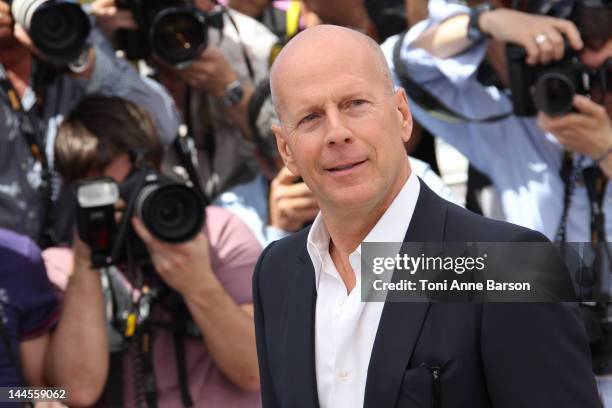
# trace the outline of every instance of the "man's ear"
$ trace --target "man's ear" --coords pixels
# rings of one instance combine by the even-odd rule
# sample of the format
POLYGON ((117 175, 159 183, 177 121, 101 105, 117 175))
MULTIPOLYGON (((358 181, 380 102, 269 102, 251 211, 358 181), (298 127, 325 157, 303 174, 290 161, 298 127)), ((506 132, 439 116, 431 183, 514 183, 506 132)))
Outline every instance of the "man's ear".
POLYGON ((296 165, 295 164, 291 150, 282 133, 282 127, 276 124, 271 125, 272 132, 275 136, 278 150, 284 164, 296 177, 300 175, 296 165))
POLYGON ((408 99, 405 90, 399 87, 395 94, 396 102, 397 109, 400 116, 402 131, 402 139, 404 143, 408 142, 411 136, 413 127, 413 121, 408 102, 408 99))

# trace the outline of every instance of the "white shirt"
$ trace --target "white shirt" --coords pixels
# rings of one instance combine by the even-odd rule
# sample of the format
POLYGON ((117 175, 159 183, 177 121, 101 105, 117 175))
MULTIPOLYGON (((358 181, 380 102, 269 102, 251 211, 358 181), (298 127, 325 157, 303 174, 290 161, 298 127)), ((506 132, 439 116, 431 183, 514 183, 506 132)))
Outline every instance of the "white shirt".
MULTIPOLYGON (((384 304, 383 302, 361 302, 361 245, 350 255, 349 260, 356 277, 356 286, 348 296, 346 288, 329 254, 330 236, 319 213, 313 224, 308 236, 307 248, 314 267, 317 294, 315 318, 315 364, 318 395, 321 408, 363 407, 368 366, 373 345, 384 304)), ((420 184, 416 175, 412 171, 404 186, 386 211, 366 237, 363 242, 402 242, 413 214, 420 189, 420 184)))

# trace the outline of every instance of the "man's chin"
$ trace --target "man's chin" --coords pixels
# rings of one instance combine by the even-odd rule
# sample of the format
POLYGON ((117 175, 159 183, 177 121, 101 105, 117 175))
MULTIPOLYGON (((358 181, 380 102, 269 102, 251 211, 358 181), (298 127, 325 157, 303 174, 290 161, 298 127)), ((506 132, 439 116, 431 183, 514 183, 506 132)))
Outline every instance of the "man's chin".
POLYGON ((369 206, 372 202, 376 200, 376 196, 375 192, 365 191, 361 188, 347 188, 339 191, 335 191, 331 196, 333 204, 335 207, 350 211, 351 210, 358 210, 369 206))

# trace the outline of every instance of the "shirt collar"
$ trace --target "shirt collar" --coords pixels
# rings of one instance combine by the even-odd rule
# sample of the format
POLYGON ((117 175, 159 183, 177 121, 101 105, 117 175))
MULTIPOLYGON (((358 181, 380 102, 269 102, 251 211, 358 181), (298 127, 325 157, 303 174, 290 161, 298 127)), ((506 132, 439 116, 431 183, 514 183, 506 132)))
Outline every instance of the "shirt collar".
MULTIPOLYGON (((414 211, 420 190, 420 183, 418 178, 413 170, 402 188, 391 204, 367 235, 363 242, 403 242, 414 211)), ((312 225, 307 238, 307 249, 314 268, 315 278, 315 286, 318 290, 320 276, 324 259, 329 253, 330 235, 319 212, 312 225)), ((351 260, 361 257, 361 245, 350 255, 351 260)), ((356 278, 360 281, 360 275, 356 278)))

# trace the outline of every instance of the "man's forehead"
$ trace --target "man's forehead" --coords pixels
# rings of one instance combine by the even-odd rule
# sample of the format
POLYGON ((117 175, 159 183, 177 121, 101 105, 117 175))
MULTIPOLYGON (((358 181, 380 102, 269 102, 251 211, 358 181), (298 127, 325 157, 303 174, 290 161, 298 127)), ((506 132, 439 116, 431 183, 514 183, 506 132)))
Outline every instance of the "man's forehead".
POLYGON ((350 29, 342 27, 327 25, 322 25, 306 29, 288 42, 279 55, 274 64, 273 71, 281 67, 288 61, 309 59, 311 54, 318 54, 320 60, 324 55, 332 55, 348 51, 355 53, 365 52, 364 51, 368 44, 368 39, 365 35, 350 29))
POLYGON ((309 85, 321 86, 322 84, 335 85, 334 80, 350 76, 367 81, 373 86, 379 82, 385 87, 390 87, 390 76, 384 73, 388 71, 384 57, 377 44, 364 35, 353 30, 342 27, 324 25, 310 28, 299 34, 284 47, 276 60, 271 73, 272 92, 279 115, 290 99, 295 98, 297 94, 302 94, 309 85))

